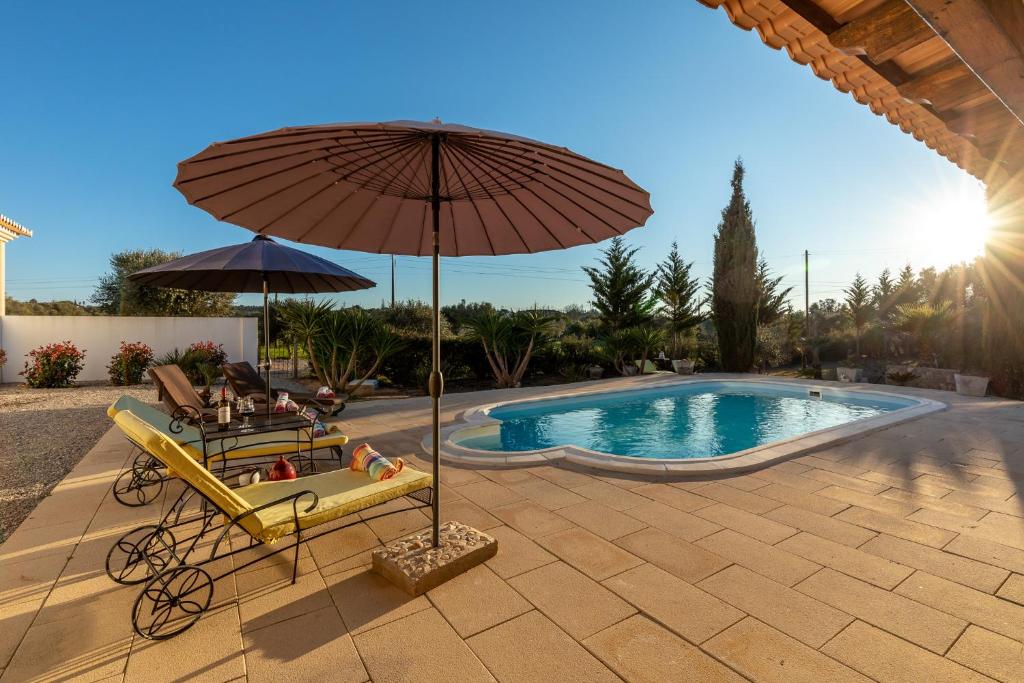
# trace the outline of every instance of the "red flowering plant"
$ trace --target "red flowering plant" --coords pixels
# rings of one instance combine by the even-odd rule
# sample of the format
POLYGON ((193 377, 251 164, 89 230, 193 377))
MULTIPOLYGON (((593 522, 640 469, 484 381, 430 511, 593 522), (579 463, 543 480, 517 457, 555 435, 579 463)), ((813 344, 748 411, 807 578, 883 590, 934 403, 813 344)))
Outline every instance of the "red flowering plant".
POLYGON ((39 347, 29 352, 25 368, 20 374, 24 376, 28 386, 35 388, 57 388, 73 386, 74 382, 84 365, 85 350, 79 350, 70 340, 39 347))
POLYGON ((118 353, 111 357, 110 363, 107 367, 110 379, 111 385, 133 385, 141 383, 144 371, 151 365, 154 359, 154 353, 152 348, 146 344, 141 342, 130 343, 125 341, 121 341, 118 353))
POLYGON ((227 355, 222 344, 211 341, 202 341, 191 344, 188 350, 198 356, 202 357, 202 362, 207 363, 218 367, 227 361, 227 355))
POLYGON ((193 384, 204 384, 207 373, 215 377, 219 375, 221 365, 227 361, 227 355, 222 344, 210 340, 191 343, 186 353, 193 359, 188 368, 183 368, 193 384))

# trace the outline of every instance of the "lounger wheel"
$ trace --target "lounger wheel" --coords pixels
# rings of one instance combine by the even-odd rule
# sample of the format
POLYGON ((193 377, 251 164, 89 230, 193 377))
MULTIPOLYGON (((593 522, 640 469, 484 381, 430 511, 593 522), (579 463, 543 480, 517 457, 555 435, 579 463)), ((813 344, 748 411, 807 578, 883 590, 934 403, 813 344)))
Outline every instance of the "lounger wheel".
POLYGON ((147 453, 141 453, 134 459, 130 468, 120 474, 113 485, 113 495, 118 502, 129 507, 136 507, 145 505, 155 499, 163 489, 166 477, 161 470, 158 462, 147 453))
POLYGON ((142 637, 153 640, 161 640, 173 637, 185 631, 195 624, 209 608, 213 593, 213 580, 208 572, 195 565, 180 565, 160 572, 150 579, 137 597, 133 606, 132 617, 133 628, 142 637))
POLYGON ((177 541, 171 530, 153 525, 145 525, 128 532, 119 539, 109 550, 106 559, 106 572, 113 581, 125 585, 137 584, 147 580, 152 574, 163 572, 173 559, 177 541))

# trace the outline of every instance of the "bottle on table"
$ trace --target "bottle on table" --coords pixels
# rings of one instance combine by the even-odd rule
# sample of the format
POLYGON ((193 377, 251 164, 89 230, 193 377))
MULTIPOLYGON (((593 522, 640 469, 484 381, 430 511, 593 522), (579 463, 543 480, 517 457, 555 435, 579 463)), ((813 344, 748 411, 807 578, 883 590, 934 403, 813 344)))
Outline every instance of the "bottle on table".
POLYGON ((222 387, 221 398, 217 407, 217 421, 219 430, 225 430, 228 428, 231 418, 231 404, 228 398, 227 398, 226 387, 222 387))

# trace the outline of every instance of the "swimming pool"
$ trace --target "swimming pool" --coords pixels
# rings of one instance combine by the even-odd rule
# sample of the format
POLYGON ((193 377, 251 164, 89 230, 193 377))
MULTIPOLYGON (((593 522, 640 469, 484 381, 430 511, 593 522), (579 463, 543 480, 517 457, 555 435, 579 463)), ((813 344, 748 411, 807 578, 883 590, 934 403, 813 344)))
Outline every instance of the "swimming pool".
MULTIPOLYGON (((548 459, 570 455, 619 463, 618 469, 646 469, 724 460, 769 449, 779 456, 797 446, 819 445, 944 407, 933 401, 875 391, 847 389, 759 379, 734 380, 687 380, 636 389, 609 391, 491 405, 468 411, 464 418, 473 425, 450 430, 442 453, 455 460, 467 457, 476 462, 486 462, 488 454, 503 457, 506 463, 528 463, 532 454, 548 459), (638 468, 621 466, 629 462, 643 465, 638 468)), ((748 458, 739 464, 747 467, 756 463, 748 458)))

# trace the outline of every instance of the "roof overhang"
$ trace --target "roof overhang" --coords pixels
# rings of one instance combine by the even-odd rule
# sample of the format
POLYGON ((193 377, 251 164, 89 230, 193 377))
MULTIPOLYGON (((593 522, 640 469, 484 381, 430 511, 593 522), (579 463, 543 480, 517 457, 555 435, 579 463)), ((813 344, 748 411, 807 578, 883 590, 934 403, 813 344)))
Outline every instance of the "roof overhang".
POLYGON ((0 242, 7 242, 19 237, 32 237, 32 231, 13 220, 1 214, 0 215, 0 242))
POLYGON ((992 184, 1024 170, 1024 3, 1001 0, 697 0, 710 8, 723 7, 732 23, 746 30, 756 29, 766 46, 786 50, 790 57, 859 102, 982 181, 992 184))

